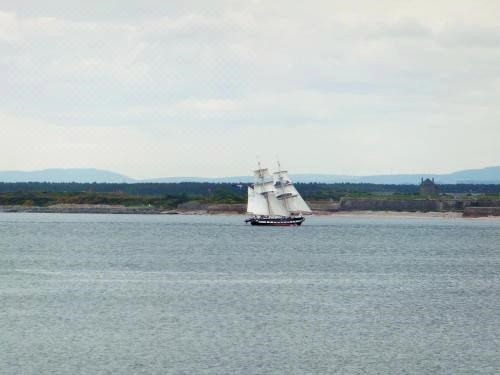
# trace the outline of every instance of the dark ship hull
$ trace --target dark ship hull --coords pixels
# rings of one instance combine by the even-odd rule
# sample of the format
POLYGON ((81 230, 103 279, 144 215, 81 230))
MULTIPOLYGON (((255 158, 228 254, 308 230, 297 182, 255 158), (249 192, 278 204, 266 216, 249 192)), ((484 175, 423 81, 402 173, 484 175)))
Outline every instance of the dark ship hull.
POLYGON ((305 220, 305 218, 301 216, 285 217, 274 217, 259 216, 253 217, 245 220, 246 223, 250 223, 251 225, 266 226, 300 226, 305 220))

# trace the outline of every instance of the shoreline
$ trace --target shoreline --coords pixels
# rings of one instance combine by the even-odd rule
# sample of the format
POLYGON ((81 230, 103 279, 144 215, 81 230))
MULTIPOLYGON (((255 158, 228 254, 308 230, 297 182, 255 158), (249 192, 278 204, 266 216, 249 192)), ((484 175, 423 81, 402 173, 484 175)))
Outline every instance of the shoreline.
MULTIPOLYGON (((57 206, 39 207, 13 206, 0 206, 0 213, 48 213, 71 214, 128 214, 151 215, 184 215, 188 216, 197 215, 203 215, 248 216, 246 213, 235 210, 197 210, 175 209, 168 210, 151 207, 132 207, 105 205, 55 205, 57 206)), ((342 211, 327 211, 313 210, 313 216, 319 217, 344 218, 357 218, 361 217, 372 218, 421 218, 461 219, 500 220, 500 216, 464 217, 462 212, 455 212, 451 211, 441 212, 421 212, 399 211, 374 211, 364 210, 342 211)))
POLYGON ((364 217, 365 218, 392 219, 432 219, 455 220, 483 220, 500 221, 500 216, 485 216, 471 217, 463 216, 463 213, 459 212, 412 212, 390 211, 340 211, 342 212, 337 212, 331 215, 324 215, 331 217, 356 218, 364 217))

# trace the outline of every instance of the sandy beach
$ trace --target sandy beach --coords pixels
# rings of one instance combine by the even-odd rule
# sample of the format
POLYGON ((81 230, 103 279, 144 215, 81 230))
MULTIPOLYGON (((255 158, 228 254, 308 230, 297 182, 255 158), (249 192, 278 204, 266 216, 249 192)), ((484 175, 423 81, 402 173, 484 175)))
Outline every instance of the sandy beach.
MULTIPOLYGON (((53 205, 55 206, 43 207, 9 206, 0 206, 0 213, 69 213, 76 214, 80 213, 103 214, 121 214, 160 215, 229 215, 248 216, 246 213, 235 210, 184 210, 180 209, 166 210, 150 207, 131 207, 107 205, 53 205)), ((387 219, 396 218, 411 218, 431 219, 439 218, 444 219, 491 220, 500 220, 500 216, 468 217, 463 217, 462 212, 411 212, 389 211, 337 211, 335 212, 314 210, 312 216, 330 217, 334 218, 345 217, 387 218, 387 219)))

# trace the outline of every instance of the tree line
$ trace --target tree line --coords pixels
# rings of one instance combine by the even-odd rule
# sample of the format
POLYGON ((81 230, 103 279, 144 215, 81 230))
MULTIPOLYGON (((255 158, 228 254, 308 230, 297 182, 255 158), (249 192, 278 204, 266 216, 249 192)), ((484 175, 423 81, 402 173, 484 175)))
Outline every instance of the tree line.
MULTIPOLYGON (((242 202, 246 200, 246 184, 195 182, 167 183, 45 183, 38 182, 6 183, 0 182, 0 193, 61 193, 66 194, 75 193, 91 195, 102 194, 108 194, 112 197, 123 196, 131 197, 146 196, 157 199, 162 197, 166 199, 187 200, 203 199, 211 201, 242 202)), ((415 195, 419 193, 419 185, 401 185, 354 183, 297 183, 295 186, 305 199, 338 199, 346 194, 350 196, 380 194, 392 194, 415 195)), ((495 195, 500 194, 500 185, 470 184, 457 184, 455 185, 438 185, 439 192, 446 194, 478 194, 495 195)))

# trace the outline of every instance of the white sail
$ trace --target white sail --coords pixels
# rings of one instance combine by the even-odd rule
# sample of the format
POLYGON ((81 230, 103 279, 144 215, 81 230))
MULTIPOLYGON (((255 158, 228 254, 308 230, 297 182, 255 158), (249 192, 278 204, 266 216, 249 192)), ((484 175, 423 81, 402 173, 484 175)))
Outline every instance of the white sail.
POLYGON ((262 194, 254 192, 256 191, 252 187, 248 187, 248 199, 247 212, 254 215, 270 215, 269 208, 266 197, 262 194))
POLYGON ((279 171, 271 175, 267 168, 260 168, 254 172, 255 182, 254 186, 248 188, 248 203, 247 212, 257 216, 279 216, 288 217, 292 214, 311 213, 311 210, 295 188, 289 176, 287 171, 279 171))
POLYGON ((288 191, 287 187, 292 186, 293 186, 292 182, 288 175, 287 171, 280 171, 273 173, 273 177, 274 185, 277 191, 277 195, 280 199, 286 196, 289 196, 293 194, 289 191, 288 191))
POLYGON ((273 173, 273 179, 276 185, 282 184, 283 185, 291 184, 292 182, 289 176, 287 171, 280 171, 273 173))
POLYGON ((309 206, 308 205, 301 196, 297 192, 297 195, 289 197, 290 198, 284 198, 285 201, 286 199, 286 204, 291 212, 294 213, 311 214, 312 212, 309 206))
POLYGON ((276 190, 272 181, 268 181, 268 182, 261 183, 257 183, 254 185, 254 189, 256 193, 263 193, 276 192, 276 190))
POLYGON ((287 209, 283 201, 278 199, 274 193, 267 193, 267 199, 269 203, 270 211, 270 215, 275 216, 286 216, 284 217, 290 216, 290 212, 287 209))
POLYGON ((273 174, 274 186, 275 184, 278 199, 283 200, 286 208, 292 213, 312 213, 311 209, 300 195, 294 186, 289 176, 287 171, 278 171, 273 174))
POLYGON ((254 175, 256 182, 266 182, 272 180, 272 177, 268 169, 266 168, 262 168, 254 171, 254 175))
POLYGON ((260 216, 289 216, 290 212, 286 208, 282 200, 277 199, 275 194, 272 192, 261 193, 252 187, 248 187, 248 200, 247 211, 248 213, 260 216))
POLYGON ((267 168, 262 168, 259 162, 259 168, 254 173, 255 180, 254 185, 248 187, 248 201, 247 212, 255 216, 244 221, 256 225, 291 225, 298 226, 302 224, 305 219, 302 214, 312 213, 310 208, 300 195, 294 186, 289 176, 287 171, 282 171, 278 161, 278 172, 271 174, 267 168))

